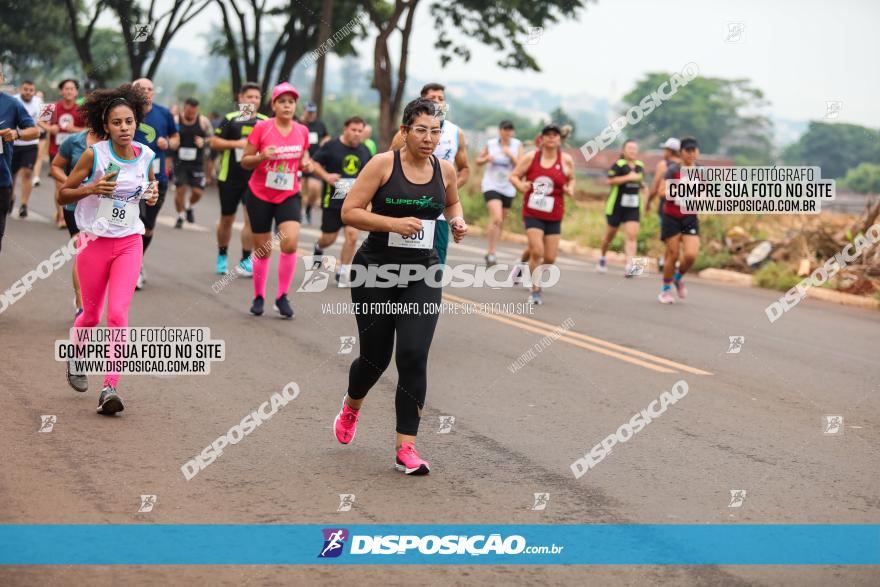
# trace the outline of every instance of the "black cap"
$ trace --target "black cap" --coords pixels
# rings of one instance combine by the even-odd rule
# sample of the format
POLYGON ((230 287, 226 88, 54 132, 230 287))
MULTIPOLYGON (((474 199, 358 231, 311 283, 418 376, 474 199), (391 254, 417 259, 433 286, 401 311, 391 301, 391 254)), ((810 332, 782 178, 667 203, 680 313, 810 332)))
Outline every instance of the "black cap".
POLYGON ((681 150, 685 150, 697 148, 699 147, 698 141, 693 137, 685 137, 681 139, 680 146, 681 150))
POLYGON ((504 120, 499 123, 499 129, 505 130, 509 130, 514 129, 514 125, 513 124, 510 120, 504 120))
POLYGON ((546 135, 550 133, 554 132, 562 136, 562 131, 558 125, 554 123, 550 123, 543 128, 540 135, 546 135))

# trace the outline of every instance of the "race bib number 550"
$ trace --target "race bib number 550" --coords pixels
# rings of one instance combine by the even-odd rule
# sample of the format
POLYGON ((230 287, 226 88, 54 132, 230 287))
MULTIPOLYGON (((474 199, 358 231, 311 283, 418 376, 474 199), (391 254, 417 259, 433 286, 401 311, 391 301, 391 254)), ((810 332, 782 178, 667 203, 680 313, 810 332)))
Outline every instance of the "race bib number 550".
POLYGON ((397 233, 389 233, 389 238, 388 245, 392 247, 420 249, 431 249, 433 246, 433 242, 435 226, 435 220, 422 220, 422 229, 411 236, 404 236, 397 233))

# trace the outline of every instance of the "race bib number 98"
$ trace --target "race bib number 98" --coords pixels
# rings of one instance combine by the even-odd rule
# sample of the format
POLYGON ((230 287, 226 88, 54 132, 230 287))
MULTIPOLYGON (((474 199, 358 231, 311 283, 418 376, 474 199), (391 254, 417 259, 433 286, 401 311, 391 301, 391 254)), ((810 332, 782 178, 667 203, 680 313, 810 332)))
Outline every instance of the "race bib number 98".
POLYGON ((139 209, 138 204, 110 198, 101 198, 97 213, 98 218, 104 218, 109 224, 122 227, 132 227, 139 213, 139 209))

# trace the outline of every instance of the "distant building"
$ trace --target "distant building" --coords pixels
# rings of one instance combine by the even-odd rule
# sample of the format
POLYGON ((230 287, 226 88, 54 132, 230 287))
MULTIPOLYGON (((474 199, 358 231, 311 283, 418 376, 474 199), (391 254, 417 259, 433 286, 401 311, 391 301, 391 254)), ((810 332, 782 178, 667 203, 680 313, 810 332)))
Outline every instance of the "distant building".
MULTIPOLYGON (((607 172, 620 157, 620 149, 606 149, 599 152, 588 161, 580 150, 575 148, 566 148, 565 151, 571 155, 574 161, 575 171, 590 176, 607 177, 607 172)), ((644 164, 648 175, 652 174, 657 163, 663 159, 663 150, 653 150, 639 152, 639 158, 644 164)), ((724 155, 700 154, 699 163, 704 166, 734 166, 733 159, 724 155)))

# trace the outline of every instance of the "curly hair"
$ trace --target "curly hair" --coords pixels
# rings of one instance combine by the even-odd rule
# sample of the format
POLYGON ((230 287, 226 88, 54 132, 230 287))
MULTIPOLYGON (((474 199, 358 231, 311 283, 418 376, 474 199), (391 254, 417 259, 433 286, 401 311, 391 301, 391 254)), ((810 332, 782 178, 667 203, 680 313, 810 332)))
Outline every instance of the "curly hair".
POLYGON ((109 138, 105 129, 105 125, 113 108, 120 105, 128 106, 133 110, 137 126, 143 121, 146 104, 146 99, 140 90, 130 84, 125 84, 113 89, 98 89, 89 94, 84 104, 80 107, 80 111, 86 119, 89 128, 98 136, 103 139, 109 138))

